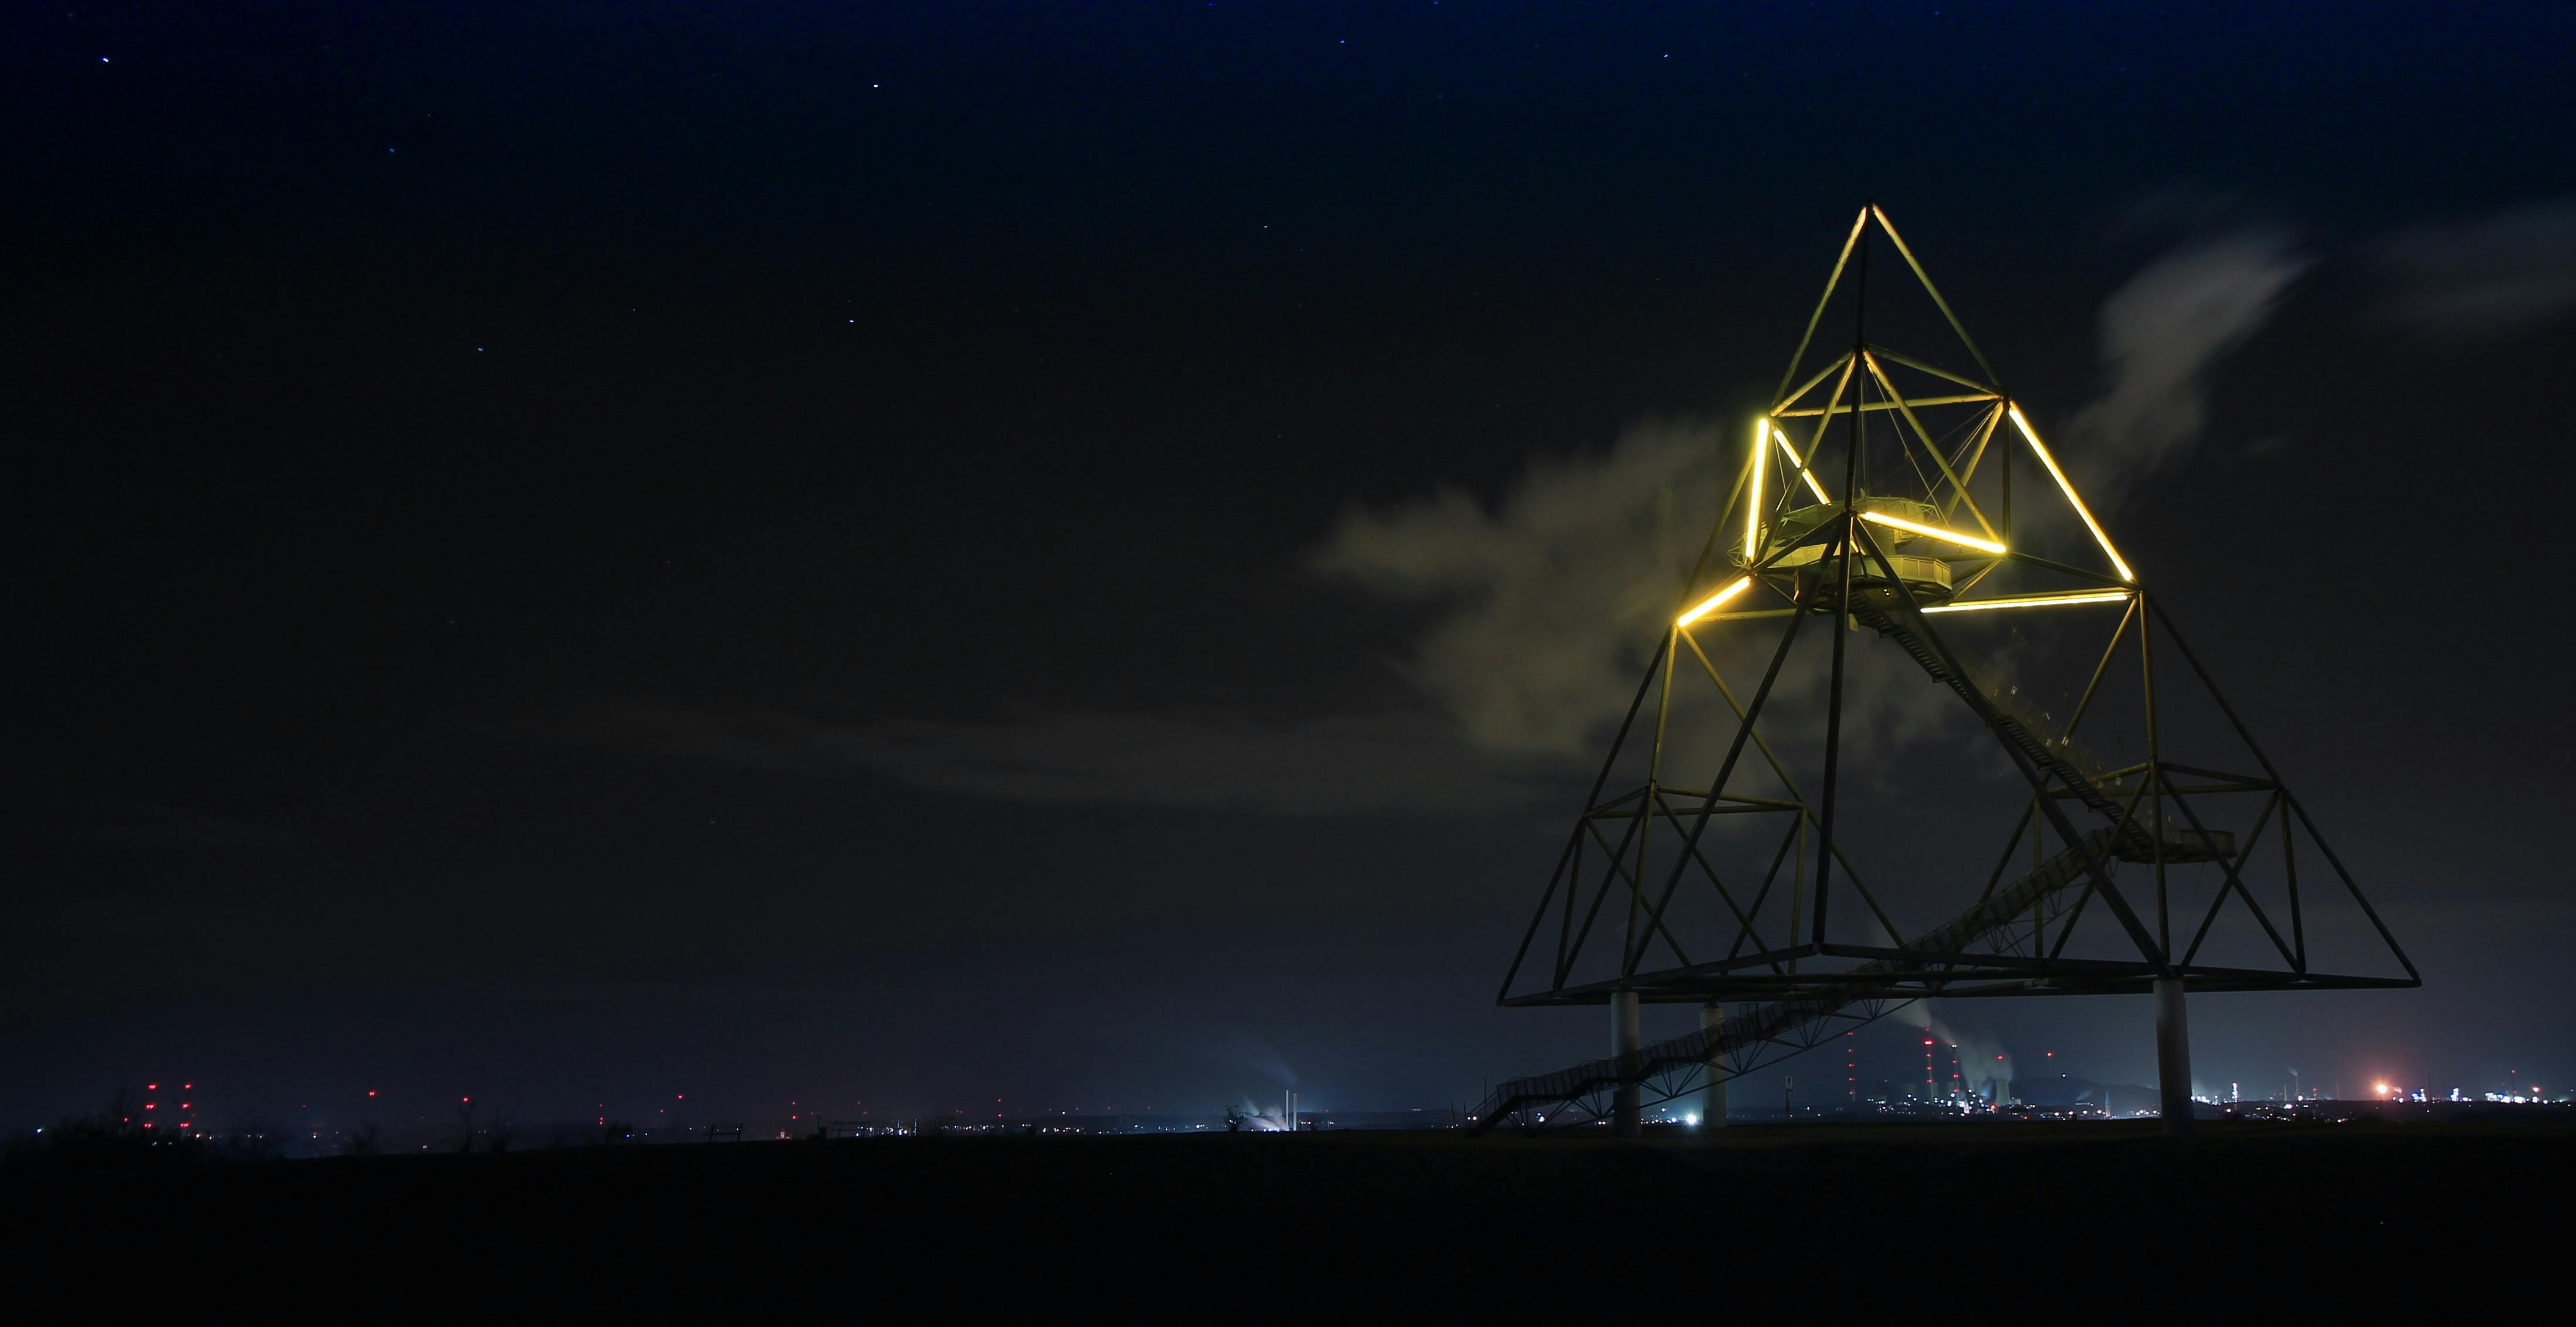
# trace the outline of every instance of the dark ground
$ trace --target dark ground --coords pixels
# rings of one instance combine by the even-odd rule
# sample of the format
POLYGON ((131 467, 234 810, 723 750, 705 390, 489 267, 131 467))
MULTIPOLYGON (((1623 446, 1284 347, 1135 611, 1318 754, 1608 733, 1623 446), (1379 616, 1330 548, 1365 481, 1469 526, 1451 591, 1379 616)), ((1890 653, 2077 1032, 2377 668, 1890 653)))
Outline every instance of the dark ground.
POLYGON ((1931 1319, 2235 1322, 2256 1314, 2516 1308, 2566 1322, 2576 1128, 2526 1125, 2213 1125, 2177 1144, 2146 1125, 1741 1127, 1715 1139, 1465 1138, 1436 1133, 893 1140, 636 1147, 227 1164, 75 1175, 17 1174, 4 1182, 12 1300, 63 1316, 122 1315, 163 1295, 212 1309, 299 1302, 331 1315, 741 1319, 756 1306, 921 1318, 1307 1319, 1733 1318, 1755 1308, 1824 1316, 1890 1308, 1931 1319))

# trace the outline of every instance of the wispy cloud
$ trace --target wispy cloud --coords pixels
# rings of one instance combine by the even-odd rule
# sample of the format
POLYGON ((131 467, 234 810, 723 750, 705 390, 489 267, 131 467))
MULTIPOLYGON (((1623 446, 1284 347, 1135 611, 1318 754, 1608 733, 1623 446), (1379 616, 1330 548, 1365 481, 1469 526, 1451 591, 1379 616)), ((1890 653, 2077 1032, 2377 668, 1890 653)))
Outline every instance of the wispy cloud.
POLYGON ((983 723, 904 719, 844 723, 781 710, 710 710, 668 706, 622 705, 595 710, 584 726, 593 738, 761 768, 856 767, 920 787, 1020 801, 1254 810, 1293 815, 1399 812, 1446 814, 1506 810, 1532 803, 1555 770, 1473 753, 1432 713, 1339 714, 1281 724, 1216 713, 1162 715, 1076 712, 983 723))
MULTIPOLYGON (((1537 461, 1491 502, 1451 488, 1386 507, 1349 509, 1307 558, 1309 571, 1422 612, 1404 668, 1419 702, 1410 708, 1274 719, 1200 709, 1154 713, 1079 711, 970 722, 920 718, 838 720, 785 710, 713 710, 664 705, 601 707, 583 725, 591 739, 758 767, 855 767, 921 787, 1021 801, 1247 809, 1294 815, 1370 813, 1479 814, 1558 806, 1594 772, 1722 506, 1738 452, 1715 423, 1676 418, 1633 426, 1609 450, 1537 461)), ((1902 658, 1886 651, 1855 654, 1845 739, 1863 751, 1938 735, 1955 722, 1952 707, 1902 658)), ((1795 725, 1821 715, 1823 676, 1813 668, 1785 673, 1766 722, 1795 725)), ((1691 766, 1724 742, 1713 697, 1676 719, 1669 751, 1691 766)), ((1742 638, 1721 632, 1709 642, 1719 664, 1749 686, 1760 667, 1742 638)))
POLYGON ((1453 488, 1383 509, 1352 508, 1309 561, 1314 570, 1390 599, 1420 603, 1432 610, 1410 662, 1415 681, 1480 749, 1573 756, 1590 751, 1600 726, 1621 714, 1654 642, 1650 623, 1673 609, 1723 498, 1730 454, 1716 430, 1699 421, 1669 420, 1634 426, 1608 452, 1537 462, 1491 506, 1453 488))
POLYGON ((2070 459, 2105 497, 2171 464, 2199 440, 2206 428, 2211 370, 2270 320, 2286 293, 2312 262, 2282 232, 2250 231, 2184 245, 2149 264, 2106 300, 2100 318, 2101 355, 2110 378, 2104 394, 2072 417, 2070 434, 2076 446, 2070 459))
MULTIPOLYGON (((856 767, 923 787, 1022 801, 1252 809, 1299 816, 1356 813, 1471 814, 1552 806, 1599 761, 1725 501, 1741 441, 1712 421, 1677 417, 1636 424, 1607 449, 1537 460, 1492 498, 1447 486, 1395 504, 1347 509, 1305 559, 1310 573, 1421 612, 1403 667, 1420 702, 1412 708, 1279 719, 1203 710, 1053 713, 977 722, 906 717, 843 722, 794 712, 622 707, 594 725, 601 738, 749 765, 856 767)), ((2077 453, 2124 478, 2174 462, 2204 430, 2211 369, 2263 325, 2310 261, 2280 233, 2246 232, 2177 249, 2149 265, 2105 302, 2101 324, 2109 388, 2076 418, 2077 453)), ((1968 731, 1953 701, 1890 650, 1854 654, 1844 733, 1856 751, 1882 749, 1968 731)), ((1795 727, 1822 714, 1822 671, 1801 667, 1784 674, 1766 723, 1795 727)), ((1733 728, 1715 704, 1677 719, 1669 749, 1686 766, 1733 728)), ((1749 684, 1760 668, 1744 633, 1716 633, 1717 664, 1749 684)))
MULTIPOLYGON (((1497 502, 1487 505, 1453 489, 1381 510, 1353 509, 1311 559, 1311 566, 1389 598, 1422 603, 1431 609, 1408 665, 1416 684, 1479 750, 1596 762, 1637 687, 1668 615, 1676 611, 1741 458, 1740 440, 1710 420, 1666 419, 1633 427, 1607 452, 1536 463, 1497 502)), ((1946 710, 1902 659, 1866 652, 1855 657, 1848 738, 1865 748, 1931 737, 1945 726, 1946 710)), ((1769 721, 1790 726, 1821 713, 1822 674, 1793 668, 1775 691, 1769 721)), ((1760 664, 1738 650, 1749 637, 1720 632, 1709 639, 1717 663, 1749 686, 1760 664)), ((1703 710, 1674 731, 1671 749, 1687 764, 1717 715, 1703 710)))
POLYGON ((2576 199, 2558 199, 2512 208, 2482 219, 2428 224, 2400 231, 2381 244, 2374 258, 2387 283, 2381 314, 2427 338, 2465 342, 2514 336, 2537 330, 2576 312, 2576 199))
POLYGON ((271 853, 302 853, 316 846, 307 835, 275 825, 162 804, 136 803, 94 805, 86 814, 64 820, 57 827, 61 833, 130 847, 182 850, 214 850, 271 853))

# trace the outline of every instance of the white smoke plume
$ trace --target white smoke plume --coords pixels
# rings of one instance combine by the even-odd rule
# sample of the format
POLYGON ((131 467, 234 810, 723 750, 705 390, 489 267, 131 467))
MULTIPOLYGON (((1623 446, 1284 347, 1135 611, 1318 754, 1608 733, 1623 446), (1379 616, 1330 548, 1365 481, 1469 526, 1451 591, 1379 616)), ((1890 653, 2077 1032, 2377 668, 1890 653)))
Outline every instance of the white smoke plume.
MULTIPOLYGON (((1896 1012, 1895 1017, 1935 1041, 1935 1096, 1947 1095, 1951 1060, 1956 1058, 1959 1090, 1972 1097, 1987 1096, 1991 1081, 1996 1100, 2006 1099, 2013 1077, 2013 1063, 2009 1052, 2000 1041, 1977 1030, 1964 1030, 1937 1017, 1930 1001, 1917 1001, 1896 1012)), ((1909 1055, 1924 1049, 1918 1044, 1908 1048, 1909 1055)))

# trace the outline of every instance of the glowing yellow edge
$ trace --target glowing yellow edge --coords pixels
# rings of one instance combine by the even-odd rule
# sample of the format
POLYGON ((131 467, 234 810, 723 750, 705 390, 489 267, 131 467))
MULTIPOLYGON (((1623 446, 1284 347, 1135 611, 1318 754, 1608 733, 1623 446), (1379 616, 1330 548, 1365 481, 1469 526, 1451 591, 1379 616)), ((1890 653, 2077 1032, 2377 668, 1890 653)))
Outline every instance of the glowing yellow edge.
POLYGON ((1753 443, 1752 466, 1745 546, 1745 556, 1748 562, 1758 557, 1762 522, 1762 501, 1765 449, 1763 445, 1765 429, 1769 428, 1767 420, 1757 420, 1757 437, 1753 443))
POLYGON ((2008 406, 2008 413, 2031 446, 2043 465, 2087 526, 2099 545, 2113 563, 2122 580, 2134 582, 2136 578, 2132 570, 2118 554, 2092 514, 2061 471, 2044 445, 2016 406, 2008 406))
POLYGON ((1861 518, 1870 522, 1917 534, 1947 541, 1976 550, 2002 555, 2008 551, 2002 544, 1936 527, 1924 525, 1870 511, 1863 511, 1861 518))
POLYGON ((1923 607, 1920 611, 1926 614, 2124 601, 2131 597, 2132 592, 2124 589, 2046 597, 1976 601, 1923 607))
POLYGON ((1832 501, 1807 467, 1805 461, 1800 457, 1786 433, 1773 423, 1771 430, 1781 448, 1788 456, 1820 503, 1828 503, 1832 501))
POLYGON ((1686 626, 1706 615, 1751 584, 1751 576, 1740 577, 1676 619, 1675 626, 1686 626))

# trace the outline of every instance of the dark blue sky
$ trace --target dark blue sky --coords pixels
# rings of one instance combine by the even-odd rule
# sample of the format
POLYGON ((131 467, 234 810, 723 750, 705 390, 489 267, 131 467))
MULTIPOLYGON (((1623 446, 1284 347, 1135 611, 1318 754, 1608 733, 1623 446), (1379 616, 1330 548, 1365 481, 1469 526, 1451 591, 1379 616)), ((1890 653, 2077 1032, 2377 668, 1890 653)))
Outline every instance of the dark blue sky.
MULTIPOLYGON (((1439 1104, 1598 1048, 1594 1015, 1492 1010, 1488 1001, 1572 801, 1427 800, 1382 771, 1389 751, 1520 770, 1445 704, 1419 664, 1441 609, 1372 595, 1314 569, 1350 510, 1394 510, 1450 485, 1492 508, 1596 472, 1647 419, 1742 417, 1769 392, 1855 206, 1884 202, 2021 397, 2065 420, 2118 390, 2105 313, 2176 257, 2235 254, 2282 276, 2283 294, 2187 376, 2203 410, 2121 505, 2122 532, 2428 972, 2421 993, 2205 1001, 2195 1029, 2208 1079, 2393 1072, 2477 1089, 2506 1070, 2576 1071, 2576 1031, 2547 975, 2576 933, 2550 842, 2570 734, 2549 603, 2556 519, 2517 502, 2566 487, 2562 377, 2576 284, 2567 11, 2555 6, 1529 6, 1422 2, 1376 6, 228 5, 76 5, 0 18, 12 130, 0 143, 0 404, 8 429, 14 696, 0 760, 11 796, 0 1117, 42 1119, 146 1074, 195 1073, 243 1112, 472 1090, 534 1117, 688 1091, 742 1113, 807 1095, 886 1103, 1208 1107, 1297 1081, 1318 1104, 1439 1104)), ((2104 1078, 2150 1072, 2146 1011, 2115 1000, 1958 1011, 2027 1059, 2049 1048, 2104 1078)))

